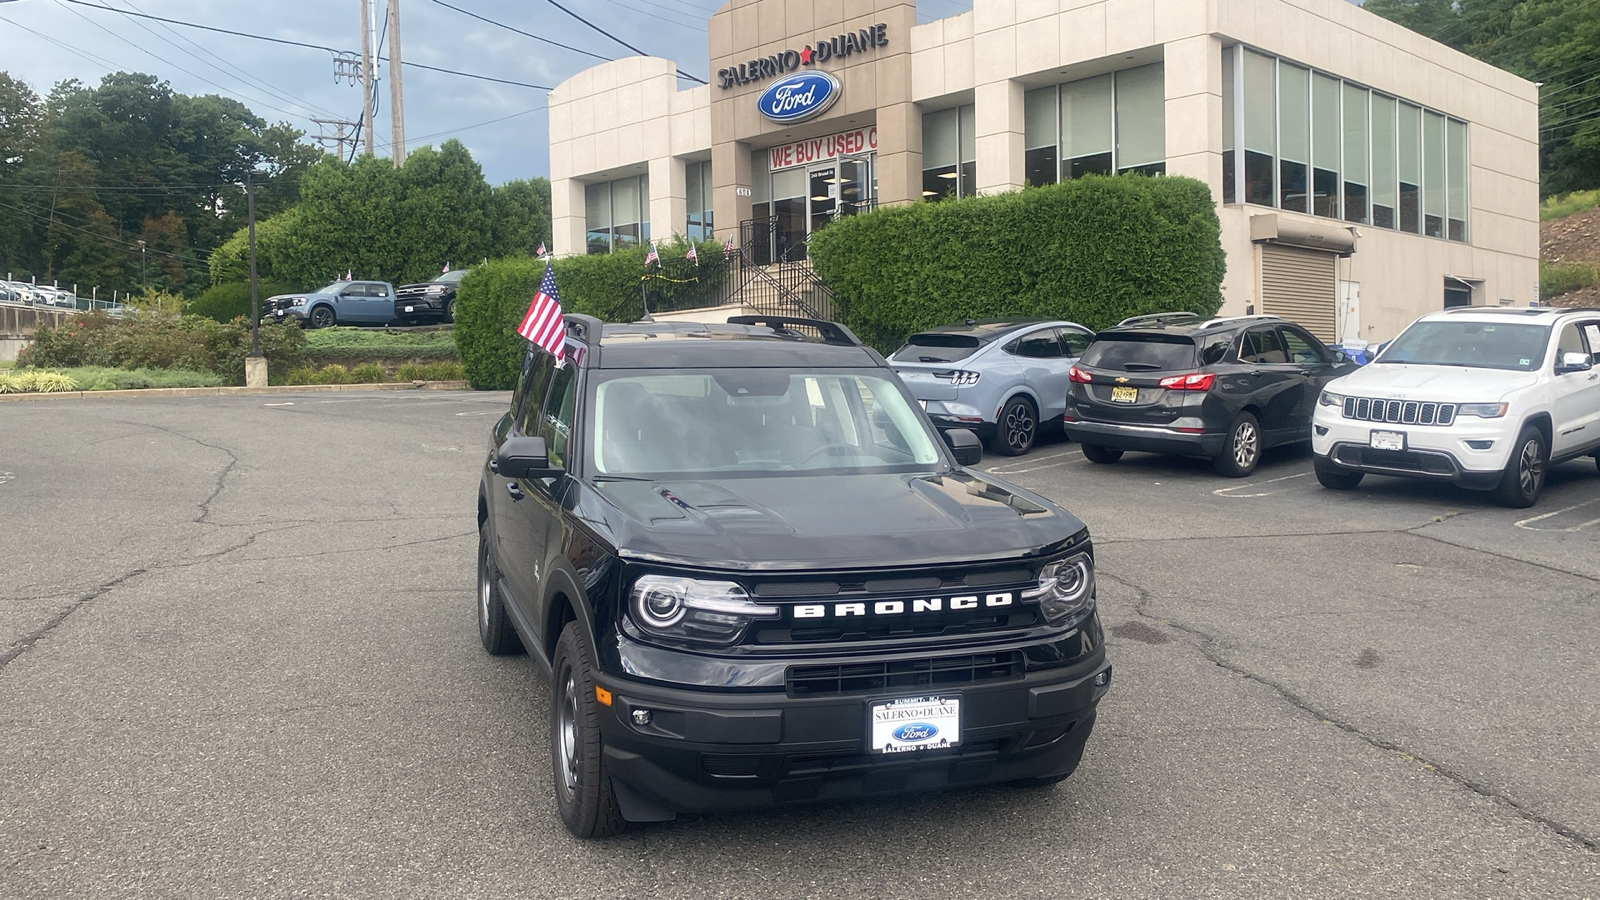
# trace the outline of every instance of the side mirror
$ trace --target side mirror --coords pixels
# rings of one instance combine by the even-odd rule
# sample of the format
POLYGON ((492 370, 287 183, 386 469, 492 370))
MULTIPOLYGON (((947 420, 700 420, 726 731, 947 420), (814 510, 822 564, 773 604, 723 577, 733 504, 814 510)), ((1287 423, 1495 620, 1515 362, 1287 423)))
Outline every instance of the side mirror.
POLYGON ((1342 350, 1333 350, 1333 365, 1340 366, 1348 364, 1352 361, 1342 350))
POLYGON ((963 466, 976 465, 982 460, 982 445, 975 432, 969 429, 953 429, 942 433, 944 440, 952 451, 957 463, 963 466))
POLYGON ((563 473, 563 468, 550 466, 545 438, 536 436, 513 436, 503 442, 496 452, 496 466, 499 475, 510 479, 555 477, 563 473))
POLYGON ((1592 370, 1592 364, 1589 355, 1581 352, 1568 352, 1563 354, 1561 359, 1555 369, 1555 373, 1559 375, 1592 370))

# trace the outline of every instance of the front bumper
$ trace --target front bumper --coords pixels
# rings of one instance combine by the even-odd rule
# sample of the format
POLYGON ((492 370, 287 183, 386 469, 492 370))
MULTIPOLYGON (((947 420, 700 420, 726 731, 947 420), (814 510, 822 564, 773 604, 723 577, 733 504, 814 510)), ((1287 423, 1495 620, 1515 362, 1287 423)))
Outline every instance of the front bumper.
POLYGON ((942 687, 897 688, 882 692, 806 697, 777 693, 741 693, 688 690, 601 676, 597 682, 612 693, 613 704, 602 708, 601 728, 606 764, 630 820, 643 808, 664 814, 743 809, 1048 777, 1074 771, 1094 724, 1097 703, 1109 688, 1112 672, 1102 645, 1067 666, 1030 671, 1013 680, 942 687), (888 755, 870 752, 867 722, 870 701, 932 695, 962 698, 961 743, 953 748, 888 755), (650 725, 635 725, 633 713, 650 709, 650 725))
POLYGON ((1507 432, 1506 419, 1484 419, 1462 416, 1449 426, 1408 425, 1344 419, 1336 408, 1319 406, 1313 420, 1313 450, 1325 463, 1339 470, 1444 481, 1471 489, 1490 489, 1499 483, 1515 442, 1507 432), (1373 449, 1371 443, 1373 431, 1399 432, 1405 435, 1404 451, 1373 449))
POLYGON ((405 298, 397 299, 395 303, 395 316, 443 315, 443 298, 437 297, 430 298, 405 298))
POLYGON ((277 322, 290 321, 300 323, 307 319, 307 307, 295 307, 269 311, 263 315, 262 322, 277 322))
POLYGON ((1132 425, 1085 421, 1063 421, 1065 433, 1073 442, 1100 445, 1110 449, 1197 456, 1214 457, 1221 453, 1226 440, 1226 434, 1219 432, 1205 433, 1183 432, 1171 427, 1132 425))

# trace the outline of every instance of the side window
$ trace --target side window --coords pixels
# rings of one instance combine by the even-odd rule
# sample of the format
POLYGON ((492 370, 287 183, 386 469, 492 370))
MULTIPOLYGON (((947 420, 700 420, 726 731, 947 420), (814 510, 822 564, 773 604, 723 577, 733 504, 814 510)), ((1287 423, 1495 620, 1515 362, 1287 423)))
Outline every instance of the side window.
POLYGON ((576 366, 570 364, 554 370, 548 398, 541 416, 538 435, 545 438, 549 459, 552 466, 565 467, 572 430, 576 392, 576 366))
POLYGON ((1063 356, 1061 341, 1057 336, 1054 329, 1046 329, 1027 334, 1016 343, 1016 355, 1027 358, 1059 358, 1063 356))
POLYGON ((1221 334, 1210 337, 1200 350, 1199 357, 1200 364, 1204 366, 1216 365, 1228 359, 1232 349, 1233 342, 1231 337, 1225 334, 1221 334))
POLYGON ((1093 334, 1084 330, 1072 328, 1060 328, 1060 335, 1067 356, 1074 358, 1080 357, 1094 339, 1093 334))
POLYGON ((1269 364, 1283 364, 1288 362, 1288 358, 1281 345, 1276 328, 1264 327, 1252 329, 1245 334, 1240 354, 1241 361, 1248 363, 1269 364))
POLYGON ((522 435, 534 436, 539 434, 539 418, 555 367, 554 357, 541 351, 533 353, 530 370, 524 380, 524 392, 520 409, 514 413, 518 431, 522 435))
POLYGON ((384 285, 378 284, 368 285, 368 295, 374 297, 383 298, 388 296, 388 288, 384 285))
POLYGON ((1557 350, 1553 364, 1558 365, 1562 363, 1567 353, 1580 353, 1588 355, 1590 351, 1586 346, 1578 323, 1570 323, 1562 327, 1559 339, 1557 350))
POLYGON ((1592 365, 1600 366, 1600 323, 1590 322, 1581 326, 1589 347, 1592 365))
POLYGON ((1326 359, 1319 342, 1309 335, 1294 328, 1284 327, 1280 330, 1290 361, 1299 365, 1317 365, 1323 363, 1326 359))

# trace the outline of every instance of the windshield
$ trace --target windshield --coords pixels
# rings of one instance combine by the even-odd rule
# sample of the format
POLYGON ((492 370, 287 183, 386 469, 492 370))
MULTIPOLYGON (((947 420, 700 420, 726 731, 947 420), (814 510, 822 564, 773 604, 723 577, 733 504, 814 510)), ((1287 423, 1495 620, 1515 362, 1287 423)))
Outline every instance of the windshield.
POLYGON ((351 282, 337 281, 319 288, 312 292, 315 294, 336 294, 345 286, 351 282))
POLYGON ((971 335, 927 333, 911 335, 906 344, 892 354, 890 360, 908 362, 949 362, 966 358, 974 353, 983 344, 979 339, 971 335))
POLYGON ((896 383, 876 374, 772 369, 742 369, 684 373, 624 375, 607 380, 596 387, 592 464, 600 475, 632 476, 685 473, 752 474, 799 471, 928 471, 939 459, 933 439, 896 383))
POLYGON ((1190 337, 1161 334, 1114 333, 1098 335, 1080 359, 1080 364, 1090 367, 1132 372, 1188 369, 1195 366, 1195 344, 1190 337))
POLYGON ((457 283, 471 270, 463 269, 459 269, 444 273, 435 281, 439 283, 457 283))
POLYGON ((1390 364, 1436 365, 1533 371, 1542 364, 1550 333, 1547 325, 1515 323, 1434 320, 1416 322, 1391 343, 1374 362, 1390 364))

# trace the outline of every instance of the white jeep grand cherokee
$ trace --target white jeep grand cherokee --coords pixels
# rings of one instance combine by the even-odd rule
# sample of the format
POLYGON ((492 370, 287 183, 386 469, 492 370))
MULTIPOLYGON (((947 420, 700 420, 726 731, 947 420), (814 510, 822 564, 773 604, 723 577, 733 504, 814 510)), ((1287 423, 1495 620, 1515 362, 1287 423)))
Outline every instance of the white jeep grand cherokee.
POLYGON ((1590 454, 1600 467, 1600 309, 1470 307, 1424 315, 1406 329, 1371 364, 1329 383, 1319 398, 1312 423, 1316 477, 1325 488, 1352 490, 1366 473, 1445 480, 1470 489, 1491 490, 1500 504, 1521 508, 1533 506, 1542 491, 1548 465, 1590 454))

